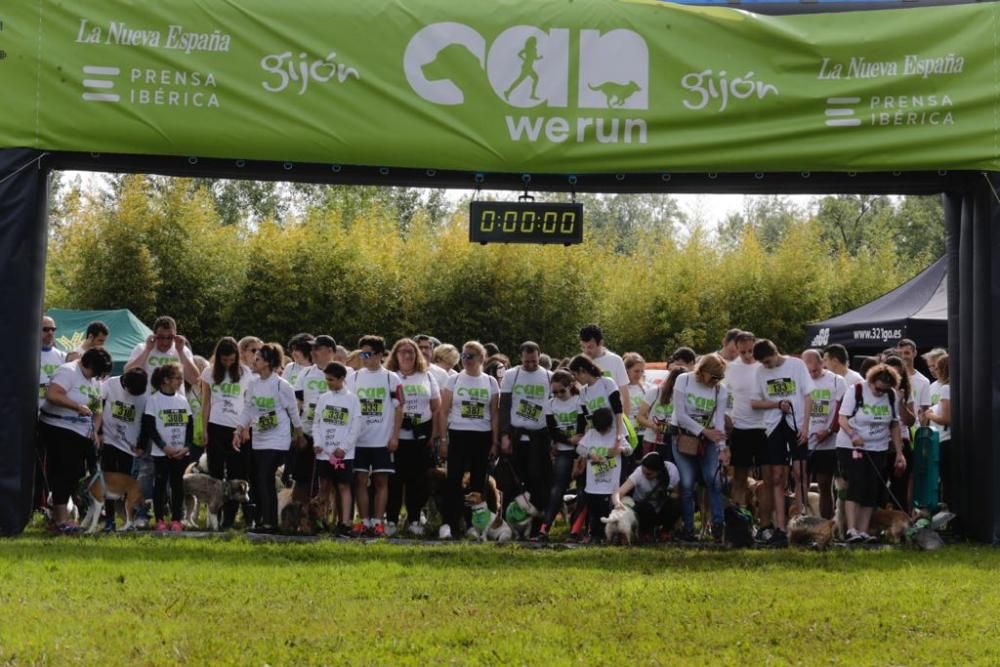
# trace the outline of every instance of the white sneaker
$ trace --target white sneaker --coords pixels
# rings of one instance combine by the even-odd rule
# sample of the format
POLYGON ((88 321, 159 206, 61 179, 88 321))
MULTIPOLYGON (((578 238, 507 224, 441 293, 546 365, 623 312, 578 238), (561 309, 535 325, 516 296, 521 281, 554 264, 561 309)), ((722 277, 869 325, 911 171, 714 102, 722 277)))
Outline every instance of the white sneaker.
POLYGON ((410 523, 408 527, 408 531, 414 536, 421 537, 425 535, 425 528, 423 524, 417 523, 410 523))
POLYGON ((452 539, 452 534, 451 529, 449 524, 446 523, 441 525, 440 530, 439 528, 438 538, 442 540, 448 540, 452 539))
POLYGON ((397 524, 394 522, 386 521, 384 525, 384 533, 386 537, 390 537, 394 536, 397 532, 397 524))

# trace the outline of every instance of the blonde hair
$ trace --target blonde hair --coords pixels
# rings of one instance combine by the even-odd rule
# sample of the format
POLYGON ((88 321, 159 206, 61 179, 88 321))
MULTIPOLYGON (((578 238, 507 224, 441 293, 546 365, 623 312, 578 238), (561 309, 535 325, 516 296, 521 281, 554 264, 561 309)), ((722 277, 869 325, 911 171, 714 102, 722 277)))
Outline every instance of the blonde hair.
POLYGON ((710 353, 700 357, 695 366, 694 372, 702 384, 709 384, 703 380, 709 376, 724 377, 727 362, 717 353, 710 353))
POLYGON ((361 350, 352 350, 347 356, 344 365, 357 371, 362 367, 361 358, 360 359, 361 350))
POLYGON ((435 346, 432 357, 433 362, 437 364, 443 363, 447 364, 450 368, 454 368, 460 358, 460 354, 456 347, 451 344, 446 343, 435 346))
POLYGON ((623 360, 626 370, 629 370, 636 365, 641 364, 645 364, 645 360, 640 354, 633 352, 628 352, 623 356, 623 360))
POLYGON ((478 341, 474 340, 465 342, 462 347, 463 352, 470 350, 474 350, 485 362, 486 358, 486 351, 484 346, 478 341))

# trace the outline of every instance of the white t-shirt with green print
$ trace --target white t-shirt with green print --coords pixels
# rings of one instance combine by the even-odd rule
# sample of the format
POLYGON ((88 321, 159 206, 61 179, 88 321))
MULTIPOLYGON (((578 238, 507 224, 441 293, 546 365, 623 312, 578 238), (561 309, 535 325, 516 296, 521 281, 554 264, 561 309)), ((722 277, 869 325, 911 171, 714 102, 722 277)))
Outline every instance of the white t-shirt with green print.
POLYGON ((209 423, 232 428, 238 427, 240 418, 244 408, 244 396, 253 377, 249 368, 243 366, 241 377, 235 382, 227 373, 222 382, 218 384, 214 382, 213 368, 209 367, 202 373, 201 380, 211 388, 211 398, 209 416, 209 423))
POLYGON ((836 448, 836 439, 832 433, 823 442, 818 442, 816 436, 822 431, 829 431, 836 416, 838 402, 842 400, 847 387, 846 381, 841 377, 825 369, 819 379, 813 379, 814 388, 811 394, 812 402, 808 448, 812 450, 832 450, 836 448))
MULTIPOLYGON (((567 401, 554 397, 549 400, 546 406, 546 416, 550 415, 554 418, 556 425, 569 439, 576 435, 577 419, 579 412, 579 402, 577 397, 571 396, 567 401)), ((557 451, 575 451, 575 446, 561 442, 557 444, 557 451)))
MULTIPOLYGON (((85 378, 78 360, 61 365, 54 374, 50 382, 65 389, 67 399, 75 403, 87 405, 93 414, 101 413, 101 384, 97 378, 85 378)), ((71 409, 53 404, 47 400, 42 404, 40 419, 43 423, 70 430, 84 437, 89 437, 93 427, 92 417, 85 417, 71 409)))
POLYGON ((59 349, 53 347, 47 350, 41 350, 40 357, 40 374, 38 404, 40 408, 44 402, 47 388, 51 380, 57 369, 65 363, 65 354, 59 349))
MULTIPOLYGON (((664 388, 663 385, 655 386, 648 390, 641 402, 649 406, 648 419, 658 423, 668 424, 672 423, 674 408, 672 400, 672 396, 667 397, 669 402, 665 405, 661 403, 661 392, 664 388)), ((648 428, 645 430, 644 441, 646 443, 664 444, 665 440, 665 433, 648 428)))
MULTIPOLYGON (((937 417, 941 415, 941 409, 940 400, 946 400, 950 401, 950 384, 942 384, 938 381, 934 381, 929 388, 930 412, 934 413, 937 417)), ((931 421, 930 427, 939 433, 939 438, 941 442, 950 441, 950 428, 931 421)))

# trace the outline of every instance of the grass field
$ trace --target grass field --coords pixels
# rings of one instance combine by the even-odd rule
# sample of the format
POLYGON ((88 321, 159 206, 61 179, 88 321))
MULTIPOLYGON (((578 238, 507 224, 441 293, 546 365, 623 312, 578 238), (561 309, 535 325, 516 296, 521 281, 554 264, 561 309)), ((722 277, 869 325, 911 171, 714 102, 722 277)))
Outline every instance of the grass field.
POLYGON ((734 552, 675 548, 614 548, 534 549, 466 544, 423 546, 324 541, 310 544, 256 544, 240 536, 229 540, 143 537, 52 538, 30 535, 0 541, 0 664, 83 664, 118 665, 227 663, 244 665, 335 664, 536 664, 557 665, 834 664, 855 665, 1000 664, 1000 549, 958 545, 939 552, 836 550, 823 554, 803 550, 734 552))

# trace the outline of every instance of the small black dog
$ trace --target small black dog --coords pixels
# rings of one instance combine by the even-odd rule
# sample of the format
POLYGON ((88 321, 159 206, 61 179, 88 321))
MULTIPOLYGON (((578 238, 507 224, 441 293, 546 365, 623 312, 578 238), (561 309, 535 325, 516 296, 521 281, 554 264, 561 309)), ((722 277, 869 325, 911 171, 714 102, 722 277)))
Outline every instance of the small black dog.
POLYGON ((737 548, 750 548, 753 544, 752 528, 753 518, 749 510, 731 505, 726 507, 724 513, 725 525, 724 538, 727 545, 737 548))

